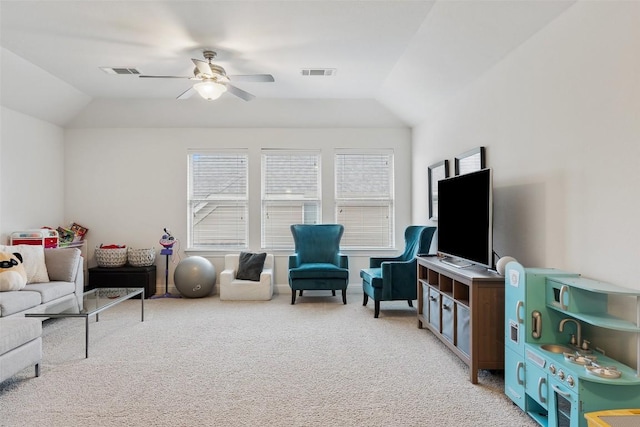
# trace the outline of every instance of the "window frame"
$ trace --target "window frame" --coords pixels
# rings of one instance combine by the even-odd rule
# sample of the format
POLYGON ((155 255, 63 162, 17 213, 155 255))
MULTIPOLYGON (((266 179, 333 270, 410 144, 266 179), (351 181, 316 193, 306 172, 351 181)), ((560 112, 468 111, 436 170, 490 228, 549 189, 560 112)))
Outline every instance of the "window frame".
MULTIPOLYGON (((284 231, 281 239, 275 239, 267 234, 268 228, 266 220, 270 213, 268 209, 271 207, 282 208, 284 212, 288 206, 294 211, 295 207, 302 208, 300 220, 288 223, 287 227, 294 223, 322 223, 322 204, 323 200, 322 187, 322 150, 288 149, 278 149, 264 148, 260 150, 261 168, 261 196, 260 207, 261 211, 260 230, 260 247, 264 250, 285 250, 289 251, 294 249, 293 237, 288 229, 284 231), (267 163, 269 155, 276 156, 294 156, 298 155, 315 157, 316 181, 315 197, 304 196, 300 197, 279 193, 267 194, 267 187, 270 182, 267 176, 269 172, 267 163), (309 218, 315 217, 315 221, 309 222, 305 221, 305 205, 315 205, 315 214, 309 218)), ((282 228, 282 224, 277 224, 276 227, 282 228)))
MULTIPOLYGON (((351 227, 345 226, 345 233, 342 240, 341 249, 352 251, 367 250, 394 250, 396 246, 395 239, 396 234, 395 227, 395 154, 393 149, 336 149, 333 157, 334 167, 334 214, 336 222, 340 222, 339 218, 340 214, 340 209, 345 206, 360 207, 364 208, 371 207, 387 207, 388 216, 386 223, 387 230, 386 237, 380 237, 379 243, 388 241, 387 245, 376 244, 378 245, 363 244, 349 245, 344 243, 346 234, 348 241, 351 227), (389 166, 387 170, 389 183, 388 194, 381 197, 343 197, 339 192, 339 187, 341 182, 339 166, 341 163, 337 158, 342 155, 365 156, 389 156, 389 166)), ((365 232, 361 228, 360 233, 365 232)))
POLYGON ((249 162, 250 160, 249 151, 245 149, 190 149, 187 153, 187 168, 188 172, 187 191, 187 246, 189 250, 212 251, 224 251, 243 250, 249 247, 250 212, 249 199, 249 162), (244 195, 240 194, 237 198, 232 195, 218 194, 219 198, 204 199, 200 197, 194 197, 193 190, 194 182, 193 157, 198 155, 205 156, 236 156, 245 162, 244 179, 245 183, 244 190, 244 195), (212 201, 217 200, 221 205, 230 207, 237 206, 243 207, 244 217, 242 221, 237 222, 244 227, 244 232, 235 236, 239 244, 223 244, 219 242, 208 244, 203 244, 199 242, 195 242, 194 221, 194 210, 193 208, 196 203, 203 203, 212 201))

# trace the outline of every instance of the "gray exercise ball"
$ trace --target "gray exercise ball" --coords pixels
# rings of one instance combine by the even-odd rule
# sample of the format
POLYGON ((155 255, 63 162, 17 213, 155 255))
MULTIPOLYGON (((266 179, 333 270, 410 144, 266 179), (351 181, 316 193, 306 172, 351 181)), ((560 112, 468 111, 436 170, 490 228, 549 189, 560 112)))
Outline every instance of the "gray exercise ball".
POLYGON ((176 287, 182 296, 190 298, 198 298, 210 295, 213 289, 216 279, 216 273, 215 268, 210 261, 200 256, 191 256, 179 262, 174 271, 174 282, 176 287))

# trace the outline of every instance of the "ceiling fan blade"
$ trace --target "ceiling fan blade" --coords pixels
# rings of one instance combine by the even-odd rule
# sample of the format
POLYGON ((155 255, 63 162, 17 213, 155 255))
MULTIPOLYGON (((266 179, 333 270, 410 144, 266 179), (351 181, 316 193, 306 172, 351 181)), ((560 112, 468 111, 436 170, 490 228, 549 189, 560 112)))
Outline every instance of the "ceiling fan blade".
POLYGON ((137 77, 142 78, 169 78, 188 79, 193 79, 193 77, 185 76, 179 76, 159 75, 140 75, 137 77))
POLYGON ((192 58, 192 61, 194 64, 202 74, 208 75, 212 75, 212 71, 210 65, 209 67, 209 63, 201 60, 195 59, 192 58))
POLYGON ((246 101, 250 101, 254 99, 256 97, 255 96, 249 93, 230 84, 226 83, 224 83, 227 88, 228 92, 246 101))
POLYGON ((253 75, 231 75, 227 77, 234 82, 273 82, 275 81, 273 76, 269 74, 255 74, 253 75))
POLYGON ((196 91, 192 88, 194 87, 190 87, 176 98, 177 99, 181 100, 190 98, 195 92, 196 91))

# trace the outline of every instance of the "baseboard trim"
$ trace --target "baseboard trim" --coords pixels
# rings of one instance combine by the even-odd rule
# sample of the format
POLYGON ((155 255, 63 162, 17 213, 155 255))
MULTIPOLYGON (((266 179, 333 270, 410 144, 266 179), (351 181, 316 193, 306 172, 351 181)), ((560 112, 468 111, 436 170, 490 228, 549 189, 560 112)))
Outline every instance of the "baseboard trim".
MULTIPOLYGON (((288 284, 275 284, 274 287, 274 294, 279 295, 277 294, 291 295, 291 290, 288 284)), ((347 294, 351 294, 362 293, 362 288, 360 284, 351 283, 347 287, 347 294)), ((156 295, 165 295, 165 285, 157 284, 156 289, 156 295)), ((172 283, 168 287, 169 293, 173 295, 180 295, 180 293, 176 287, 172 283)), ((220 284, 216 283, 213 290, 212 295, 219 295, 219 285, 220 284)))

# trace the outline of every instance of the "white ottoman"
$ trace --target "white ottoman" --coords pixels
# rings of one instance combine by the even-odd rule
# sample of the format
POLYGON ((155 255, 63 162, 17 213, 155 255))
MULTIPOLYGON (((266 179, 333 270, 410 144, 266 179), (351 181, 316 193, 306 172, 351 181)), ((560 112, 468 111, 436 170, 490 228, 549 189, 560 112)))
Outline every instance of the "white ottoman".
POLYGON ((242 280, 236 279, 236 275, 239 265, 239 254, 227 254, 225 257, 225 268, 220 275, 220 300, 235 300, 264 301, 271 300, 273 295, 274 283, 273 269, 274 259, 273 254, 267 254, 265 260, 263 269, 260 275, 260 281, 242 280))

